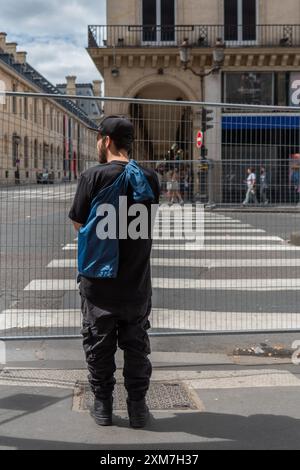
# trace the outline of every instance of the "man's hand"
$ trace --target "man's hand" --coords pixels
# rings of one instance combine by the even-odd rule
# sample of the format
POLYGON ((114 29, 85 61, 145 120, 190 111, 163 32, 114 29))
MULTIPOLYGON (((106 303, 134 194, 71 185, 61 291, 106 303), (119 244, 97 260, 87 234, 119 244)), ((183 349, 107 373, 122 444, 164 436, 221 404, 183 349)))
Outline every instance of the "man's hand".
POLYGON ((77 231, 81 230, 79 229, 84 225, 79 223, 78 223, 74 221, 72 221, 75 229, 77 231))

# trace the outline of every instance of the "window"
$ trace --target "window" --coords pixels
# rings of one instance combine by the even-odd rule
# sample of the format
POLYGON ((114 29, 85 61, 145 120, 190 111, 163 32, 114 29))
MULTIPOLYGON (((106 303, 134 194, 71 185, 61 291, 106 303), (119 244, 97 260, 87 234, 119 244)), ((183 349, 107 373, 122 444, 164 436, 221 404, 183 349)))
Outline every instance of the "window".
POLYGON ((256 23, 257 9, 256 0, 224 0, 224 15, 225 37, 225 41, 237 41, 241 42, 246 41, 256 41, 256 23))
POLYGON ((155 0, 143 0, 143 25, 147 26, 150 25, 156 25, 157 23, 157 1, 155 0))
POLYGON ((273 104, 280 106, 284 106, 291 105, 288 100, 289 96, 289 75, 291 75, 287 72, 278 72, 275 76, 276 82, 275 103, 273 104))
POLYGON ((58 145, 57 150, 57 166, 56 166, 59 171, 60 167, 60 148, 58 145))
POLYGON ((46 143, 44 143, 43 148, 43 169, 49 170, 49 145, 46 143))
POLYGON ((35 139, 34 144, 34 168, 37 169, 38 167, 38 143, 37 139, 35 139))
POLYGON ((244 72, 242 73, 237 72, 235 73, 225 73, 225 102, 232 103, 266 105, 274 105, 274 73, 268 73, 244 72))
POLYGON ((28 168, 29 164, 29 141, 27 136, 25 136, 24 141, 24 167, 27 168, 28 168))
POLYGON ((12 137, 12 165, 15 166, 20 163, 19 158, 19 145, 21 141, 20 137, 15 133, 14 133, 12 137))
POLYGON ((9 143, 7 134, 5 134, 4 139, 4 152, 5 156, 8 156, 9 150, 9 143))
MULTIPOLYGON (((18 97, 14 96, 12 98, 12 112, 15 114, 17 114, 17 98, 18 97)), ((17 92, 17 85, 15 84, 13 84, 12 90, 13 92, 17 92)))
POLYGON ((33 99, 34 107, 34 123, 35 123, 39 122, 37 121, 38 109, 38 102, 37 98, 35 98, 33 99))
POLYGON ((52 132, 53 128, 53 110, 54 109, 50 108, 50 129, 52 132))
POLYGON ((46 127, 47 127, 47 116, 46 111, 47 113, 46 104, 47 103, 43 103, 43 126, 46 127))
POLYGON ((28 97, 24 97, 24 119, 27 120, 28 118, 28 97))
POLYGON ((53 144, 51 144, 50 149, 50 169, 53 170, 54 168, 54 149, 53 144))
POLYGON ((143 36, 143 42, 175 42, 175 0, 143 0, 142 5, 143 36))

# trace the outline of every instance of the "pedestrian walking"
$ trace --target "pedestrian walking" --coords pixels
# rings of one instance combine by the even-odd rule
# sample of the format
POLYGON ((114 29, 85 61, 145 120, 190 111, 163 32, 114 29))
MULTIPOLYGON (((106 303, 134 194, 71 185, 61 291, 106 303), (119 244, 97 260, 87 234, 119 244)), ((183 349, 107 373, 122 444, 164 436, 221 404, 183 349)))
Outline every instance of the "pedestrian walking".
POLYGON ((268 179, 265 167, 261 167, 260 172, 260 203, 265 205, 268 204, 267 195, 268 183, 268 179))
POLYGON ((291 184, 293 192, 292 195, 292 201, 297 204, 299 203, 300 197, 300 170, 298 166, 294 166, 292 169, 291 178, 291 184))
POLYGON ((184 168, 183 169, 181 179, 182 183, 182 187, 181 194, 183 194, 183 197, 184 201, 189 201, 190 183, 189 167, 187 166, 184 168))
POLYGON ((245 206, 250 205, 248 204, 252 202, 255 204, 259 203, 258 202, 256 196, 256 178, 255 169, 253 168, 248 168, 248 176, 246 182, 247 186, 247 190, 245 199, 243 202, 243 206, 245 206))
POLYGON ((97 424, 105 426, 112 424, 113 406, 114 374, 116 370, 115 355, 118 345, 124 352, 124 384, 127 391, 127 406, 130 425, 135 428, 144 427, 149 417, 149 410, 146 404, 146 396, 149 386, 152 368, 149 358, 150 344, 147 331, 150 327, 151 298, 150 255, 152 243, 151 232, 151 211, 159 199, 159 182, 154 170, 143 168, 129 158, 134 138, 134 129, 132 123, 126 118, 118 116, 108 116, 100 124, 97 141, 100 164, 83 172, 79 180, 74 200, 69 215, 78 233, 78 282, 81 299, 83 344, 89 373, 89 382, 95 397, 92 414, 97 424), (130 225, 134 220, 131 210, 137 202, 139 207, 143 206, 148 213, 148 238, 130 236, 130 225), (100 229, 108 225, 114 211, 110 211, 111 205, 115 211, 116 217, 114 228, 118 227, 117 235, 104 236, 100 229), (121 218, 120 213, 124 214, 124 204, 128 206, 128 218, 121 218))
POLYGON ((173 174, 174 170, 172 168, 168 170, 166 174, 166 178, 167 198, 169 205, 173 203, 173 180, 172 182, 173 174))
POLYGON ((173 171, 171 178, 171 204, 175 203, 175 201, 181 203, 179 204, 184 204, 184 202, 181 195, 180 188, 180 173, 177 167, 173 171))

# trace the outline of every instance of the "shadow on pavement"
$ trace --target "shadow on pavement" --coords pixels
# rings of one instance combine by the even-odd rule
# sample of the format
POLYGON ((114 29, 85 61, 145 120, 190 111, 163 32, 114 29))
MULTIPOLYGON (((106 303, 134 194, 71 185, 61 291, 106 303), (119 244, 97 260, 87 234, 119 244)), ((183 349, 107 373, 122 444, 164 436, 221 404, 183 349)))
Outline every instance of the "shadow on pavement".
MULTIPOLYGON (((253 415, 248 417, 226 414, 204 413, 177 413, 172 417, 156 419, 152 417, 151 421, 145 430, 140 431, 140 443, 136 444, 136 431, 128 430, 125 444, 101 444, 101 434, 104 428, 99 428, 99 444, 93 444, 44 440, 28 439, 0 436, 0 446, 5 447, 12 447, 18 449, 46 449, 85 450, 101 450, 168 449, 178 450, 191 449, 211 449, 300 449, 300 420, 286 416, 264 415, 253 415), (158 434, 169 433, 181 433, 196 436, 200 439, 197 443, 194 438, 189 441, 185 438, 185 442, 181 444, 174 435, 173 442, 157 442, 158 434), (130 432, 134 433, 135 444, 130 444, 130 432), (156 440, 151 444, 151 433, 156 440)), ((116 416, 115 421, 116 429, 128 427, 128 421, 116 416)), ((84 434, 79 422, 78 438, 84 434)), ((90 431, 94 429, 92 421, 90 431)), ((119 441, 123 439, 118 436, 119 441)))
MULTIPOLYGON (((53 405, 68 398, 74 396, 71 394, 58 398, 52 396, 20 393, 20 394, 11 395, 11 396, 0 399, 0 409, 7 410, 19 411, 24 412, 15 416, 7 419, 3 421, 0 419, 0 424, 3 425, 15 420, 40 411, 53 405)), ((1 446, 1 440, 0 443, 1 446)))

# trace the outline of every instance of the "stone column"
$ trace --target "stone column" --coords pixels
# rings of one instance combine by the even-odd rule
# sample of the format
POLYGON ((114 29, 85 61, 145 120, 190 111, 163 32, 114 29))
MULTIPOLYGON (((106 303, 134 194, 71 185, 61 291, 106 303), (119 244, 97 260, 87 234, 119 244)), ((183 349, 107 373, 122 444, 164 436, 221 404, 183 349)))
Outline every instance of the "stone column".
MULTIPOLYGON (((207 107, 213 110, 213 120, 208 123, 214 125, 213 129, 207 131, 206 136, 206 146, 208 150, 207 158, 213 162, 213 165, 211 169, 210 182, 212 186, 211 193, 212 202, 217 203, 222 203, 222 116, 221 107, 215 107, 211 108, 207 107)), ((205 102, 217 103, 221 103, 221 73, 209 75, 205 80, 205 102)))

